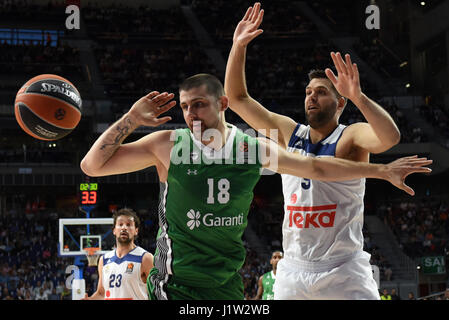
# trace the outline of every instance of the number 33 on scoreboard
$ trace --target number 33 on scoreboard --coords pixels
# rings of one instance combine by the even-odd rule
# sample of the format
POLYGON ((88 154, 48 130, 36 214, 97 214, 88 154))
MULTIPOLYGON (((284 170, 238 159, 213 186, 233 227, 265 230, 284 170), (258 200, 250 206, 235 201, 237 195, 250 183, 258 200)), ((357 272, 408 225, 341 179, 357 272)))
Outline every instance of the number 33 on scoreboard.
POLYGON ((97 191, 82 191, 81 194, 81 204, 84 205, 92 205, 97 203, 97 191))

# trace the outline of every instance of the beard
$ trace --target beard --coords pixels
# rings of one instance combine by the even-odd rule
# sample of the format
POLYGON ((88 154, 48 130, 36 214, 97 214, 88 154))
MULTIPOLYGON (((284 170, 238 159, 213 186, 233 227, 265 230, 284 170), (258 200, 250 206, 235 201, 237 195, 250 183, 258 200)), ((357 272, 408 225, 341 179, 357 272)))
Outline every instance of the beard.
POLYGON ((130 237, 129 238, 129 234, 128 237, 124 238, 123 238, 120 236, 116 238, 119 243, 123 245, 127 245, 131 243, 134 239, 130 237))
POLYGON ((327 124, 334 116, 336 112, 336 104, 334 107, 330 107, 323 110, 323 109, 311 115, 307 112, 305 113, 306 119, 308 123, 312 128, 317 129, 327 124))

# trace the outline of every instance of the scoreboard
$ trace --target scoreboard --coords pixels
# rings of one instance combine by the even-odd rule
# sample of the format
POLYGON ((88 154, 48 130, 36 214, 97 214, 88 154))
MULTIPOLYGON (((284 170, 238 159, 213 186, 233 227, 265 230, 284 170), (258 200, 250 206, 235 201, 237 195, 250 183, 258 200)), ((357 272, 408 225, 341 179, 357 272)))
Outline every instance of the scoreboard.
POLYGON ((79 188, 79 201, 82 206, 89 205, 97 205, 97 201, 98 183, 80 183, 79 188))

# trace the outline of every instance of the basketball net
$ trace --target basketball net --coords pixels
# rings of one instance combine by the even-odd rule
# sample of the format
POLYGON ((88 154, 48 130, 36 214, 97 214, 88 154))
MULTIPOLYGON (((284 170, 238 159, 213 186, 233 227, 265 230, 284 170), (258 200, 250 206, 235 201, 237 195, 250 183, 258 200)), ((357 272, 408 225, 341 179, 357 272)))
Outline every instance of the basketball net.
POLYGON ((97 253, 99 250, 99 248, 93 247, 89 247, 82 249, 86 252, 86 256, 88 261, 88 266, 97 266, 99 256, 97 253))

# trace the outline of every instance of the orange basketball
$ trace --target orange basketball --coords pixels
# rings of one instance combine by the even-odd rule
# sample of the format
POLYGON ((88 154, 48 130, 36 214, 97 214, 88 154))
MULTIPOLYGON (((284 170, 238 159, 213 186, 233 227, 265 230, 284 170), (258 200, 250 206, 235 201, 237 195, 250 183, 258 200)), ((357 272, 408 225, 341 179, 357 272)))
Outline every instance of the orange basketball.
POLYGON ((20 126, 26 133, 35 138, 43 140, 58 140, 69 134, 78 124, 81 118, 81 108, 82 102, 80 94, 74 85, 63 77, 51 74, 42 74, 31 79, 25 83, 17 93, 15 101, 15 117, 20 126))

